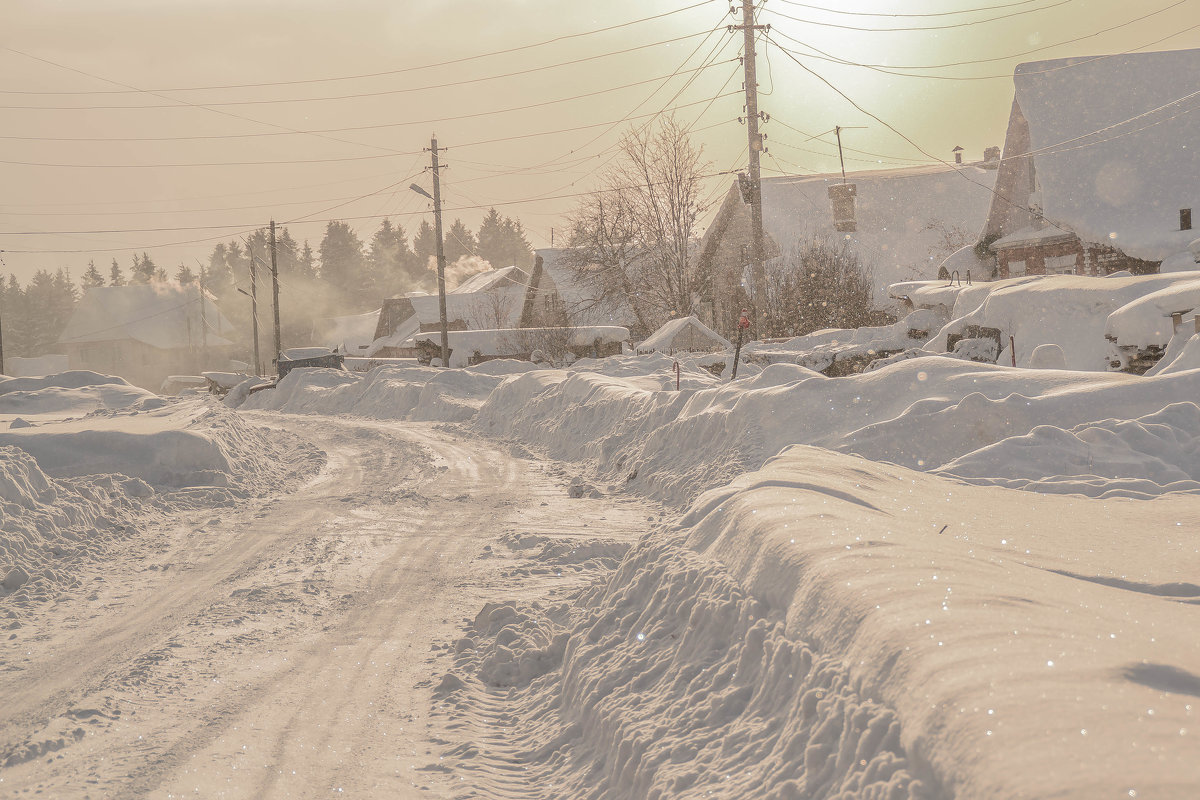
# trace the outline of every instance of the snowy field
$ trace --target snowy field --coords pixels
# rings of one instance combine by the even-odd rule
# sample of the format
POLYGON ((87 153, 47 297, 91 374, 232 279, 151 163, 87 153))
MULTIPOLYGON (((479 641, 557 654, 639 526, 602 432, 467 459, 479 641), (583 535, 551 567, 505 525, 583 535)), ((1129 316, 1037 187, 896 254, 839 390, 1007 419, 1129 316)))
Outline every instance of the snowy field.
POLYGON ((391 364, 363 374, 297 369, 272 390, 232 393, 224 405, 199 397, 164 400, 98 376, 62 375, 39 383, 0 383, 0 498, 5 549, 0 621, 12 631, 0 658, 0 697, 19 698, 0 722, 0 796, 181 796, 327 796, 595 798, 1192 798, 1200 796, 1200 405, 1200 337, 1162 320, 1193 287, 1178 277, 1129 290, 1084 333, 1045 334, 1071 368, 1032 369, 1034 335, 1004 285, 953 319, 1023 331, 1016 368, 919 351, 861 374, 832 378, 810 369, 842 334, 757 349, 732 382, 721 357, 680 357, 680 390, 671 356, 621 356, 554 370, 503 360, 454 371, 391 364), (1105 371, 1106 331, 1116 338, 1167 353, 1147 377, 1105 371))

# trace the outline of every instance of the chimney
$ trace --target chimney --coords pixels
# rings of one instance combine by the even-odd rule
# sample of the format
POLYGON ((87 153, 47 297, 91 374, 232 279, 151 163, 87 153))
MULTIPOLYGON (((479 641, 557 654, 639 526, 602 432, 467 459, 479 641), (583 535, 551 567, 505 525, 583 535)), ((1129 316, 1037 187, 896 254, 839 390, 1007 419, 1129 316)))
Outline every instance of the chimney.
POLYGON ((1191 208, 1179 209, 1179 229, 1183 231, 1192 229, 1192 219, 1191 208))
POLYGON ((962 164, 962 154, 965 150, 960 146, 956 146, 953 150, 954 155, 956 164, 962 164))

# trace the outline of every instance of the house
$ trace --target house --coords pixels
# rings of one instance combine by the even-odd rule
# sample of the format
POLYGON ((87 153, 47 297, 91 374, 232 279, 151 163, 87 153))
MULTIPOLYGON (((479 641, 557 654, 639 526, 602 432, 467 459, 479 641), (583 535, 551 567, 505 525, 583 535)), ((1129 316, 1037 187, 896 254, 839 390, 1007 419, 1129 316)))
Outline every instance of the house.
MULTIPOLYGON (((988 214, 998 161, 885 169, 851 173, 843 180, 841 173, 763 178, 761 184, 766 255, 768 259, 789 253, 806 239, 817 238, 846 242, 866 267, 872 270, 880 299, 888 285, 903 280, 935 277, 942 260, 954 250, 973 240, 988 214)), ((712 292, 702 299, 701 319, 718 331, 733 330, 741 307, 746 306, 750 281, 748 267, 751 242, 750 210, 739 182, 734 181, 700 245, 699 269, 712 271, 712 292)))
MULTIPOLYGON (((453 331, 486 330, 561 324, 564 320, 549 276, 540 276, 540 265, 536 261, 532 274, 513 266, 476 273, 445 293, 447 328, 453 331), (543 284, 543 290, 537 290, 537 283, 543 284)), ((417 357, 417 350, 412 339, 417 333, 440 331, 440 304, 438 295, 413 294, 385 301, 380 311, 372 345, 365 351, 365 355, 374 358, 399 357, 417 357)))
POLYGON ((669 355, 685 352, 718 352, 728 350, 733 346, 730 341, 721 336, 705 325, 695 315, 670 320, 637 346, 636 351, 640 353, 660 352, 669 355))
POLYGON ((369 349, 374 339, 373 333, 377 330, 381 309, 361 314, 314 319, 312 341, 320 346, 352 356, 365 352, 369 349))
POLYGON ((224 366, 233 354, 237 333, 209 296, 194 285, 152 284, 89 288, 80 300, 59 339, 59 343, 65 351, 70 369, 84 369, 123 377, 131 383, 157 392, 169 375, 198 373, 214 366, 224 366))
MULTIPOLYGON (((477 273, 446 293, 447 327, 449 331, 485 331, 506 329, 628 327, 635 322, 627 300, 614 301, 594 300, 590 290, 563 258, 564 249, 536 250, 535 262, 530 273, 514 266, 477 273)), ((415 335, 440 331, 439 299, 436 295, 414 294, 386 300, 379 313, 374 342, 365 354, 373 358, 418 356, 415 335)))
POLYGON ((1046 274, 1103 275, 1125 270, 1135 274, 1196 268, 1185 248, 1198 235, 1192 229, 1192 209, 1200 207, 1200 120, 1195 113, 1200 49, 1040 61, 1020 64, 1014 72, 1015 93, 993 199, 980 244, 995 254, 998 278, 1046 274))
POLYGON ((587 279, 587 269, 599 270, 604 268, 597 265, 589 268, 579 269, 569 265, 567 257, 569 250, 565 248, 543 248, 535 251, 536 257, 542 261, 543 271, 535 284, 542 303, 548 310, 553 304, 560 308, 566 324, 573 326, 613 326, 638 328, 638 321, 627 296, 603 297, 587 279))

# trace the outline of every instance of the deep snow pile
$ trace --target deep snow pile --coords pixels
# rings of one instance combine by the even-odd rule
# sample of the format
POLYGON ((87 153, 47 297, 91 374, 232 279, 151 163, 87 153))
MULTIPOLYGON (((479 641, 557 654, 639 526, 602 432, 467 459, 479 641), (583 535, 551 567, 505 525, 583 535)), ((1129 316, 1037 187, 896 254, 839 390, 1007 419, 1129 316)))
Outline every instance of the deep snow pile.
MULTIPOLYGON (((248 393, 234 389, 225 402, 232 408, 273 410, 313 414, 349 414, 379 419, 406 419, 427 421, 464 422, 473 420, 494 389, 511 376, 536 372, 560 378, 568 373, 562 370, 547 370, 529 362, 499 359, 462 369, 447 370, 414 364, 378 366, 364 375, 333 369, 292 370, 275 388, 248 393)), ((713 386, 719 379, 708 366, 715 363, 730 372, 723 356, 682 355, 677 358, 657 354, 640 358, 581 359, 573 364, 569 372, 619 377, 648 390, 674 389, 675 375, 671 368, 677 360, 681 366, 681 387, 713 386)), ((746 369, 752 374, 758 370, 746 364, 746 369)))
POLYGON ((153 393, 130 385, 122 378, 87 371, 77 370, 47 376, 0 379, 0 415, 12 414, 39 415, 51 414, 70 415, 84 414, 99 409, 123 408, 140 401, 156 397, 153 393))
MULTIPOLYGON (((648 391, 628 381, 582 373, 532 372, 501 384, 482 407, 474 427, 487 434, 514 438, 539 447, 555 458, 590 462, 609 479, 627 482, 667 503, 684 506, 698 491, 721 485, 742 472, 757 468, 788 444, 812 444, 929 471, 1010 437, 1024 436, 1041 424, 1065 430, 1114 418, 1131 420, 1158 412, 1180 398, 1198 396, 1200 372, 1187 372, 1146 379, 1121 374, 1015 369, 940 357, 927 357, 904 361, 863 375, 831 378, 795 365, 775 364, 754 377, 705 389, 675 393, 648 391)), ((1155 446, 1151 455, 1190 475, 1197 469, 1197 454, 1185 447, 1169 450, 1155 446)), ((1024 480, 1035 482, 1058 476, 1059 462, 1020 461, 1024 480)), ((1141 495, 1178 490, 1175 477, 1165 485, 1142 483, 1136 491, 1141 495)), ((1117 472, 1105 473, 1101 456, 1095 484, 1079 488, 1103 494, 1103 476, 1120 477, 1117 472)), ((1129 428, 1120 432, 1133 452, 1149 442, 1129 428)))
POLYGON ((324 454, 291 434, 258 430, 221 405, 199 398, 166 400, 129 386, 119 379, 80 372, 38 379, 20 379, 24 384, 0 383, 0 402, 16 397, 26 416, 12 418, 0 435, 0 594, 9 616, 31 603, 78 584, 79 563, 98 556, 136 529, 181 508, 208 507, 283 489, 314 474, 324 462, 324 454), (63 419, 64 412, 87 414, 63 419))
POLYGON ((584 798, 752 797, 761 798, 886 798, 933 797, 914 777, 900 741, 901 726, 893 710, 861 694, 845 667, 789 633, 782 620, 711 559, 682 547, 681 536, 660 531, 642 541, 609 579, 552 608, 503 602, 485 606, 456 648, 455 671, 441 679, 439 698, 456 718, 487 713, 489 690, 506 692, 507 747, 480 743, 478 754, 457 747, 446 754, 486 786, 490 773, 519 765, 533 785, 555 787, 541 796, 584 798))
POLYGON ((363 375, 332 369, 310 369, 292 370, 275 388, 255 392, 247 396, 235 390, 227 399, 229 406, 247 409, 269 409, 295 413, 326 414, 345 413, 382 419, 409 419, 451 422, 459 422, 473 418, 484 399, 508 375, 537 369, 532 363, 499 359, 461 370, 447 370, 414 364, 380 366, 363 375))
POLYGON ((1172 496, 1150 504, 1027 495, 992 487, 974 487, 817 448, 793 447, 755 471, 700 497, 674 528, 647 535, 609 579, 552 608, 501 602, 486 606, 456 649, 455 669, 439 686, 442 705, 456 719, 499 713, 512 726, 502 743, 479 741, 444 753, 484 780, 507 769, 524 769, 553 796, 602 798, 715 796, 780 798, 1029 797, 1193 797, 1200 788, 1200 760, 1194 758, 1200 684, 1200 646, 1192 634, 1200 556, 1181 520, 1195 518, 1194 499, 1172 496))
POLYGON ((0 630, 18 624, 17 616, 31 602, 45 600, 58 591, 78 585, 77 560, 95 557, 128 533, 140 506, 154 491, 142 481, 118 475, 96 476, 90 479, 58 481, 48 477, 29 454, 16 447, 0 446, 0 630))

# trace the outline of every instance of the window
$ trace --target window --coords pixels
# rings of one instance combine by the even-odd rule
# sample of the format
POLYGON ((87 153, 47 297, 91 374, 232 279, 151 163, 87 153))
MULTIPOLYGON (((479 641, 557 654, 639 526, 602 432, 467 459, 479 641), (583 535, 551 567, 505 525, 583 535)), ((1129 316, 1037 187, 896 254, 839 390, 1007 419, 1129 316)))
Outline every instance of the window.
POLYGON ((1077 256, 1073 254, 1060 256, 1050 256, 1045 259, 1045 274, 1076 274, 1077 260, 1077 256))

